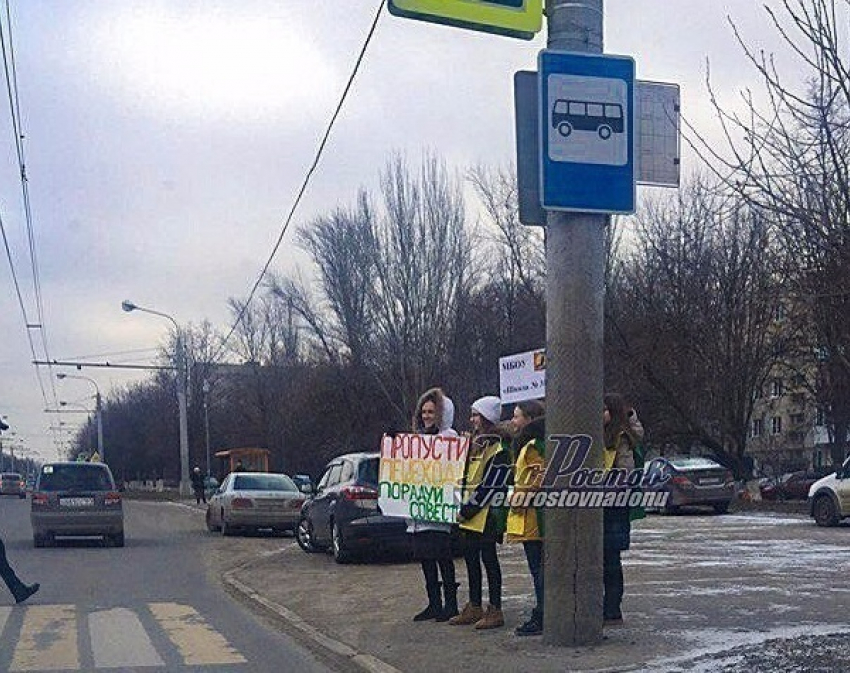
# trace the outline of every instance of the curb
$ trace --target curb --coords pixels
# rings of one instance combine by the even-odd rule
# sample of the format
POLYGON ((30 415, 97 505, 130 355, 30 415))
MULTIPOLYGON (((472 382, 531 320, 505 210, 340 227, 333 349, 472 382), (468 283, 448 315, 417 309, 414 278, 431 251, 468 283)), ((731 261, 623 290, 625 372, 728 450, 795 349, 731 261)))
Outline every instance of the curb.
POLYGON ((357 650, 348 645, 325 634, 291 610, 263 596, 253 589, 235 577, 237 573, 247 569, 260 558, 265 559, 272 556, 284 554, 286 550, 265 553, 257 559, 246 562, 224 573, 222 577, 226 585, 246 598, 278 616, 296 629, 311 642, 337 656, 347 659, 368 673, 403 673, 400 670, 372 655, 357 650))

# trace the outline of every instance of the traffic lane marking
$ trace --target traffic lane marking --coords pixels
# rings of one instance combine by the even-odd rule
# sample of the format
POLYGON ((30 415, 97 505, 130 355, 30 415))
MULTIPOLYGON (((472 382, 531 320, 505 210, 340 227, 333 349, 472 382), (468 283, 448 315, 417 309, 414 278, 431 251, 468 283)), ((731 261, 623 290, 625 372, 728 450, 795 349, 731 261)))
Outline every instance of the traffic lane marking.
POLYGON ((120 668, 165 666, 164 662, 157 652, 143 625, 136 614, 125 608, 117 608, 94 612, 88 615, 88 623, 95 668, 120 668))
POLYGON ((214 665, 246 663, 246 659, 228 643, 224 637, 210 626, 202 616, 191 606, 174 603, 152 603, 148 605, 154 617, 166 633, 167 637, 176 646, 186 665, 214 665))
POLYGON ((79 655, 77 643, 76 608, 72 605, 45 605, 27 607, 10 671, 26 671, 68 669, 79 669, 79 655))

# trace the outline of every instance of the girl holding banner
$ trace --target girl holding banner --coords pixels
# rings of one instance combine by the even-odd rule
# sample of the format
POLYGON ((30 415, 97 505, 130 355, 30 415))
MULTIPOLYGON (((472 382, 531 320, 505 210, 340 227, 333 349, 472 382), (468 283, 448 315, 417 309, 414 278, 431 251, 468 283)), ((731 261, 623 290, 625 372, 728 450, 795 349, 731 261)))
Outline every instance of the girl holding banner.
POLYGON ((490 506, 491 500, 497 493, 506 494, 508 485, 511 481, 512 463, 506 439, 498 434, 497 426, 501 417, 501 400, 494 396, 486 396, 475 401, 471 406, 470 421, 472 431, 469 450, 462 479, 461 502, 458 520, 464 547, 464 554, 469 583, 469 601, 458 615, 449 620, 450 625, 474 625, 475 629, 499 628, 505 624, 501 606, 502 576, 495 545, 502 542, 505 526, 505 509, 501 506, 490 506), (487 575, 489 604, 486 613, 482 610, 482 563, 487 575))
MULTIPOLYGON (((456 577, 452 549, 452 524, 408 519, 407 532, 413 534, 414 555, 420 560, 428 599, 427 607, 413 617, 414 622, 427 620, 446 621, 458 614, 456 577), (446 599, 443 603, 440 586, 446 599)), ((454 416, 454 403, 440 388, 432 388, 422 394, 418 401, 412 424, 414 433, 457 437, 457 433, 452 427, 454 416)))

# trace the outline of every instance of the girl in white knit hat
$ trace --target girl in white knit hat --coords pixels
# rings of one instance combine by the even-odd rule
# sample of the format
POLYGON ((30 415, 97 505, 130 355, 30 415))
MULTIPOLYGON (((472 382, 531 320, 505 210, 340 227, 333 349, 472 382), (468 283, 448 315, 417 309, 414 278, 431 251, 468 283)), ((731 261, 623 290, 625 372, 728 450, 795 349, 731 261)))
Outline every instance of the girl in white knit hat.
POLYGON ((501 607, 502 576, 496 549, 497 542, 501 544, 505 529, 506 509, 489 504, 496 493, 506 494, 512 467, 506 432, 500 435, 498 431, 501 415, 501 403, 499 397, 487 396, 478 399, 472 405, 470 416, 472 431, 468 456, 464 471, 458 520, 463 540, 469 587, 469 600, 459 615, 449 620, 450 625, 473 625, 477 629, 489 629, 504 626, 504 619, 501 607), (482 606, 482 564, 487 576, 489 603, 485 612, 482 606))

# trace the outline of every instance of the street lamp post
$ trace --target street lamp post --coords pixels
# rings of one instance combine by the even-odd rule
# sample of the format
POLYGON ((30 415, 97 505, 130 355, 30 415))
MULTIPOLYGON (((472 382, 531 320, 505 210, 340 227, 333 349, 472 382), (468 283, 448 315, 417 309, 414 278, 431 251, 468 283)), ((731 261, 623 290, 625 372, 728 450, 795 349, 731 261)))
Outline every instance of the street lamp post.
POLYGON ((207 478, 211 477, 210 439, 209 427, 208 398, 210 390, 210 385, 209 381, 205 379, 203 383, 203 404, 204 410, 205 432, 206 458, 206 468, 207 478))
POLYGON ((179 414, 180 455, 180 477, 179 490, 181 496, 189 496, 191 492, 189 476, 188 435, 187 402, 186 397, 186 362, 183 337, 181 330, 175 319, 168 314, 139 306, 128 300, 124 300, 121 305, 124 312, 140 311, 163 317, 171 321, 176 331, 176 361, 178 374, 177 391, 179 414))
POLYGON ((98 384, 94 379, 79 375, 70 375, 63 373, 57 373, 57 379, 75 379, 87 381, 93 385, 95 389, 95 399, 96 403, 95 407, 97 434, 97 444, 100 461, 105 464, 106 462, 105 449, 103 439, 102 412, 102 399, 98 384))

